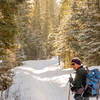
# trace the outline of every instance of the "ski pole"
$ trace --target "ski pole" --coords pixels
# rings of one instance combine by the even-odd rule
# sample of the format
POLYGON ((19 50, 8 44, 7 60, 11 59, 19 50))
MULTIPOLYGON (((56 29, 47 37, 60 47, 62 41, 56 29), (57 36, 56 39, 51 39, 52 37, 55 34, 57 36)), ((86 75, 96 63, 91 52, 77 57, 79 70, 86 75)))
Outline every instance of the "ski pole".
MULTIPOLYGON (((70 91, 72 90, 70 89, 70 85, 72 85, 69 83, 69 92, 68 92, 68 100, 70 100, 70 91)), ((72 78, 72 74, 70 74, 70 78, 72 78)), ((68 82, 69 82, 69 81, 68 82)))
POLYGON ((69 100, 70 100, 70 86, 69 88, 68 99, 69 100))
POLYGON ((69 83, 69 79, 68 82, 66 84, 66 99, 68 100, 68 96, 67 98, 69 92, 68 89, 69 83))

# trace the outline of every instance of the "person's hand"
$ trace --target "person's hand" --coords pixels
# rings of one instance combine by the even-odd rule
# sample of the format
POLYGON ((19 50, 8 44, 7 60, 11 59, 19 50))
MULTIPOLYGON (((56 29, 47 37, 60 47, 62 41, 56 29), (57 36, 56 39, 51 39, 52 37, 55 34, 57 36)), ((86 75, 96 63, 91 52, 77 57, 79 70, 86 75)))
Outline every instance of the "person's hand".
POLYGON ((73 79, 72 77, 69 77, 69 82, 72 83, 73 79))

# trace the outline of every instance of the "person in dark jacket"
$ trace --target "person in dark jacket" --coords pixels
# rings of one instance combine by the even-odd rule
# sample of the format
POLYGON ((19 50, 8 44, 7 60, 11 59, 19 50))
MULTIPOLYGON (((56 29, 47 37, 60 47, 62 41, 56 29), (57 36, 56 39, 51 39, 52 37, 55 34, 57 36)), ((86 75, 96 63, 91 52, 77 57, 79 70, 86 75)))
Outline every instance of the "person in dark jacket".
POLYGON ((75 79, 73 81, 73 79, 71 76, 69 79, 71 91, 75 93, 74 97, 75 99, 76 100, 89 100, 89 98, 84 96, 84 89, 86 84, 86 80, 87 72, 83 67, 82 65, 81 67, 81 60, 77 58, 73 58, 75 59, 72 59, 72 63, 71 61, 73 69, 76 71, 75 79))

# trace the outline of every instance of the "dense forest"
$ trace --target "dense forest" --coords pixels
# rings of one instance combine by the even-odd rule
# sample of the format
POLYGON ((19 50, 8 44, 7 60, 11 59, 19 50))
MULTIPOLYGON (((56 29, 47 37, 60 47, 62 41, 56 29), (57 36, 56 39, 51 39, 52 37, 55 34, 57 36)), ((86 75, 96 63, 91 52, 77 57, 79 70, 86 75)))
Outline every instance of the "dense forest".
POLYGON ((2 60, 2 63, 0 63, 0 90, 4 90, 10 87, 11 85, 14 74, 12 70, 13 68, 22 64, 22 61, 28 60, 32 60, 47 59, 51 58, 54 56, 58 56, 59 65, 61 60, 62 61, 64 62, 64 68, 69 68, 70 66, 70 62, 73 57, 78 57, 83 60, 81 61, 88 66, 99 65, 100 65, 100 0, 62 0, 58 2, 57 0, 0 0, 0 60, 2 60))

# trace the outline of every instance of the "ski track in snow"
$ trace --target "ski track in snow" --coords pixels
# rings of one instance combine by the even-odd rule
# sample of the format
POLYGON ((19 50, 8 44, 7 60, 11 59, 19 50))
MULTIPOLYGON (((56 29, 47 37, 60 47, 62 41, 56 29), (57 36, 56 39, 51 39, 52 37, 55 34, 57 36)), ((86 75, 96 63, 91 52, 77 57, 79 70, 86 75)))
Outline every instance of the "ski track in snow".
MULTIPOLYGON (((14 82, 9 91, 9 96, 7 100, 68 100, 68 92, 69 90, 67 82, 69 77, 69 74, 74 72, 73 69, 61 69, 59 65, 58 67, 57 58, 55 57, 49 60, 38 60, 24 61, 22 66, 17 67, 14 71, 15 71, 16 74, 14 78, 14 82)), ((74 100, 72 93, 71 94, 70 100, 74 100)), ((95 100, 97 99, 93 98, 89 100, 95 100)), ((74 78, 74 73, 73 76, 74 78)))

